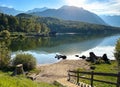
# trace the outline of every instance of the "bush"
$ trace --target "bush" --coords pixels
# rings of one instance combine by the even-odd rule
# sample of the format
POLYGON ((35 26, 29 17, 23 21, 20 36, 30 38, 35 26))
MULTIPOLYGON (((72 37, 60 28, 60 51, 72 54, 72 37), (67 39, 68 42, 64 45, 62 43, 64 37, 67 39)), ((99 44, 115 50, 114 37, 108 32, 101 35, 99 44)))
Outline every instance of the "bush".
POLYGON ((120 38, 117 42, 115 49, 115 51, 114 55, 118 63, 118 72, 120 72, 120 38))
POLYGON ((11 57, 10 52, 8 48, 5 43, 6 42, 0 42, 0 69, 4 70, 5 69, 9 66, 10 61, 11 57))
POLYGON ((3 30, 1 33, 1 35, 2 37, 8 39, 6 38, 10 38, 10 32, 7 30, 3 30))
POLYGON ((17 54, 15 58, 13 60, 13 65, 22 64, 23 64, 23 68, 26 72, 27 71, 34 69, 36 66, 36 60, 31 54, 27 54, 23 53, 21 54, 17 54))

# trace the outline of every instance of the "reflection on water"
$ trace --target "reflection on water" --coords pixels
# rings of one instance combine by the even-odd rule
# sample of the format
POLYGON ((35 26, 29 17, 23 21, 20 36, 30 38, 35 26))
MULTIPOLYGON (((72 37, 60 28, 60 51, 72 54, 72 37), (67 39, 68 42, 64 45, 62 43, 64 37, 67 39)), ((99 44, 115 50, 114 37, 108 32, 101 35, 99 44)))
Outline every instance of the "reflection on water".
POLYGON ((109 59, 110 57, 111 60, 116 59, 114 57, 114 53, 116 41, 120 38, 120 35, 113 35, 115 36, 111 36, 104 38, 104 40, 100 42, 97 46, 90 49, 84 52, 84 51, 79 55, 85 55, 89 56, 89 52, 94 52, 96 55, 101 56, 105 53, 107 53, 109 59))
POLYGON ((17 39, 12 40, 11 43, 10 47, 13 52, 13 55, 11 56, 15 56, 16 53, 21 50, 27 53, 29 53, 36 57, 38 62, 38 64, 54 63, 58 60, 53 57, 58 53, 67 55, 69 59, 76 59, 74 55, 77 54, 89 56, 88 54, 92 51, 95 52, 96 55, 100 55, 102 56, 106 52, 109 57, 109 58, 113 59, 113 57, 114 47, 117 40, 120 36, 120 35, 108 36, 100 36, 96 35, 90 36, 86 36, 74 34, 61 34, 63 35, 58 35, 55 37, 50 37, 32 38, 28 38, 21 40, 17 39))

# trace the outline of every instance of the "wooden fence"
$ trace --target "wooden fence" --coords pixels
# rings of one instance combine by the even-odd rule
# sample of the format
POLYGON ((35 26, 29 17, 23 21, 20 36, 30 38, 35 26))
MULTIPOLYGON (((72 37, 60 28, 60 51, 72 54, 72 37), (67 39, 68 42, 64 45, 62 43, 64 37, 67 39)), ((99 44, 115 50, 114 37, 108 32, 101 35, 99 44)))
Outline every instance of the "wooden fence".
POLYGON ((92 71, 90 72, 86 72, 74 71, 70 71, 69 69, 68 74, 68 81, 70 81, 72 77, 76 78, 76 81, 78 85, 80 81, 80 78, 88 80, 90 80, 90 83, 91 87, 95 87, 94 86, 93 82, 95 81, 109 84, 114 85, 117 87, 120 87, 120 71, 118 74, 110 73, 101 73, 92 71), (113 82, 101 80, 94 79, 94 75, 103 76, 107 76, 116 77, 117 79, 117 81, 115 82, 113 82), (82 74, 90 75, 90 78, 84 77, 79 75, 82 74))

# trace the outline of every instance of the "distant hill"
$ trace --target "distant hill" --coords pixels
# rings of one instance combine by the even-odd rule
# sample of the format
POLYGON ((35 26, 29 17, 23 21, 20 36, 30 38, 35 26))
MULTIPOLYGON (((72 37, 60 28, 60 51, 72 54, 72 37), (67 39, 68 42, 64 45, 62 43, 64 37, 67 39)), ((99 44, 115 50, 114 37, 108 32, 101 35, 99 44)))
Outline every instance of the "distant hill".
POLYGON ((44 8, 35 8, 31 10, 29 10, 25 13, 31 13, 36 12, 40 12, 44 11, 48 9, 47 7, 42 7, 44 8))
POLYGON ((4 7, 0 6, 0 13, 2 13, 10 15, 16 15, 20 13, 22 13, 22 11, 14 10, 16 9, 12 8, 4 7))
POLYGON ((63 20, 55 18, 49 17, 38 17, 37 20, 39 22, 44 23, 49 27, 51 32, 64 33, 77 33, 87 35, 99 34, 103 35, 104 34, 111 34, 118 33, 120 32, 120 28, 116 27, 108 26, 104 25, 94 24, 84 22, 74 21, 63 20))
POLYGON ((120 16, 115 15, 113 16, 107 16, 104 15, 100 16, 105 22, 112 26, 115 26, 120 27, 120 16))
POLYGON ((85 9, 72 6, 64 6, 58 9, 49 9, 42 12, 37 12, 31 13, 31 14, 39 16, 48 17, 54 17, 66 20, 80 21, 85 22, 97 24, 106 25, 106 24, 100 17, 93 13, 86 10, 85 9))
POLYGON ((46 24, 48 28, 49 28, 51 32, 62 33, 77 33, 83 35, 88 35, 99 34, 101 35, 118 33, 120 32, 120 28, 110 26, 102 25, 88 23, 84 22, 65 20, 55 18, 49 17, 39 17, 33 16, 29 14, 20 14, 15 17, 17 17, 28 18, 26 19, 30 18, 35 19, 37 23, 41 23, 46 24))

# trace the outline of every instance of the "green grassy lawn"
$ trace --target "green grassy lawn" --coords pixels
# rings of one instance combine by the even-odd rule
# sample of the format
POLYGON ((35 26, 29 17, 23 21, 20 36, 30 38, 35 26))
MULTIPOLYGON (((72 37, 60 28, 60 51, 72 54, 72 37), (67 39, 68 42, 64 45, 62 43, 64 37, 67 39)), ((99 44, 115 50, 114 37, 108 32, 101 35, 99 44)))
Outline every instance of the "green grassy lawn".
POLYGON ((0 72, 0 87, 58 87, 56 86, 51 84, 40 82, 42 83, 38 83, 26 78, 23 76, 15 76, 13 77, 9 75, 11 74, 7 73, 0 72))
MULTIPOLYGON (((109 73, 113 73, 117 74, 118 73, 117 70, 117 65, 116 61, 111 61, 111 64, 105 64, 91 65, 96 67, 94 71, 94 72, 98 72, 109 73)), ((116 77, 104 76, 100 76, 96 75, 95 74, 94 79, 108 81, 113 82, 117 82, 117 78, 116 77)), ((94 81, 94 83, 93 84, 97 87, 117 87, 114 85, 108 84, 94 81)), ((80 81, 90 84, 90 81, 88 80, 80 79, 80 81)), ((85 75, 85 76, 90 78, 90 75, 85 75)))

